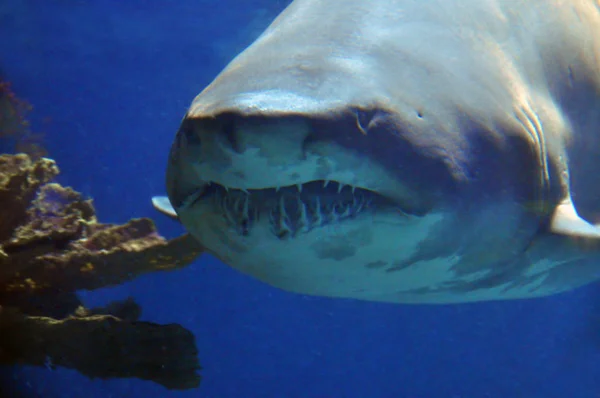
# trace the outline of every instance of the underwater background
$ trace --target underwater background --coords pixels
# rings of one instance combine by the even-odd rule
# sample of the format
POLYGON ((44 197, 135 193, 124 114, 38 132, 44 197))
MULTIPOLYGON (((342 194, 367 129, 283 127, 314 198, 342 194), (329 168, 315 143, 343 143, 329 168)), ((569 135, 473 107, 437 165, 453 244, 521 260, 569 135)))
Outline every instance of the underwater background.
MULTIPOLYGON (((174 392, 152 382, 133 379, 91 380, 72 370, 25 367, 3 368, 2 396, 45 397, 100 397, 323 398, 330 397, 393 398, 426 397, 455 398, 501 397, 506 398, 600 397, 600 294, 598 283, 569 293, 542 299, 439 306, 399 305, 310 297, 280 291, 233 270, 206 254, 184 270, 148 274, 116 287, 80 293, 86 306, 98 306, 131 296, 143 307, 142 320, 164 324, 177 323, 195 333, 202 376, 200 388, 174 392)), ((1 0, 0 5, 0 70, 17 95, 35 106, 29 116, 33 130, 45 133, 44 145, 61 170, 58 181, 92 197, 100 220, 120 224, 134 217, 153 217, 161 234, 171 238, 185 233, 179 224, 154 212, 150 196, 164 194, 164 172, 170 145, 187 107, 192 100, 241 49, 250 44, 289 2, 270 0, 87 1, 45 0, 1 0)))

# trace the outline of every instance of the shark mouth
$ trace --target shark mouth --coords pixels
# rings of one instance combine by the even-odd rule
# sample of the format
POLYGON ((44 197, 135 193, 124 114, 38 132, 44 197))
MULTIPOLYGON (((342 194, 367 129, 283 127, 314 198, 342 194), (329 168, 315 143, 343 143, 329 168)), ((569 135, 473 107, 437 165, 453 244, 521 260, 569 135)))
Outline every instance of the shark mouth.
POLYGON ((227 225, 243 236, 249 236, 254 225, 261 220, 268 219, 270 230, 278 239, 292 238, 301 233, 306 233, 317 228, 355 218, 360 214, 374 211, 378 208, 392 206, 399 208, 397 203, 373 191, 329 181, 320 180, 284 187, 260 189, 233 189, 213 182, 188 197, 182 207, 188 207, 197 202, 210 203, 217 213, 221 213, 227 225))

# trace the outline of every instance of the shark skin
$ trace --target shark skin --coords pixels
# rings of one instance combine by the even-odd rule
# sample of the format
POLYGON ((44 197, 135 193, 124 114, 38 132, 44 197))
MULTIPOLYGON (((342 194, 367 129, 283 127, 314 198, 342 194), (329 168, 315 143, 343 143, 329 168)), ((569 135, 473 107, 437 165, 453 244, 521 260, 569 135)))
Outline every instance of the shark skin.
POLYGON ((568 291, 599 279, 600 269, 600 183, 600 3, 595 0, 420 0, 297 0, 287 7, 255 42, 242 52, 192 101, 173 143, 167 169, 167 198, 155 198, 155 207, 178 220, 214 255, 233 268, 276 287, 301 294, 398 303, 451 303, 540 297, 568 291))

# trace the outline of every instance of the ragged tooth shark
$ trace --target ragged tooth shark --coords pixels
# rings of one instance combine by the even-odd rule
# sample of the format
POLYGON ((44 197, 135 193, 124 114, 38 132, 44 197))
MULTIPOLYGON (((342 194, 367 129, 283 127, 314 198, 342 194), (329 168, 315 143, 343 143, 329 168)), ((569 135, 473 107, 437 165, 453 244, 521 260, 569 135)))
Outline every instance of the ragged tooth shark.
POLYGON ((600 275, 600 229, 594 222, 600 220, 600 2, 596 0, 336 0, 296 0, 287 7, 255 42, 240 54, 195 98, 183 120, 172 147, 167 170, 167 198, 154 198, 155 207, 180 221, 209 252, 236 269, 276 287, 303 294, 399 303, 448 303, 540 297, 570 290, 597 280, 600 275))

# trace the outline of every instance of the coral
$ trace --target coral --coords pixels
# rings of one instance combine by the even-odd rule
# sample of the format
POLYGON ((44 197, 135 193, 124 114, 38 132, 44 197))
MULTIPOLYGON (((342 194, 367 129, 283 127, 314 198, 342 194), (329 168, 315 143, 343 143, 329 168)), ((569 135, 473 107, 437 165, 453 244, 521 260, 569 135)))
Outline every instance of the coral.
POLYGON ((14 151, 27 153, 36 160, 47 154, 46 150, 42 144, 43 135, 32 131, 30 124, 26 117, 33 107, 30 104, 20 99, 12 92, 10 83, 3 81, 0 76, 0 135, 5 141, 10 139, 14 147, 14 151))
POLYGON ((200 380, 197 372, 199 368, 193 334, 178 325, 160 325, 137 321, 142 310, 130 300, 112 304, 105 308, 85 309, 76 294, 78 290, 89 290, 122 283, 144 273, 177 269, 189 265, 203 250, 188 234, 168 241, 158 234, 152 221, 146 218, 134 219, 123 225, 98 223, 92 202, 73 190, 50 181, 60 172, 52 160, 44 158, 36 160, 25 154, 13 155, 0 155, 0 336, 0 363, 17 363, 44 366, 62 366, 76 369, 91 377, 135 377, 152 380, 171 389, 182 389, 196 387, 200 380))

